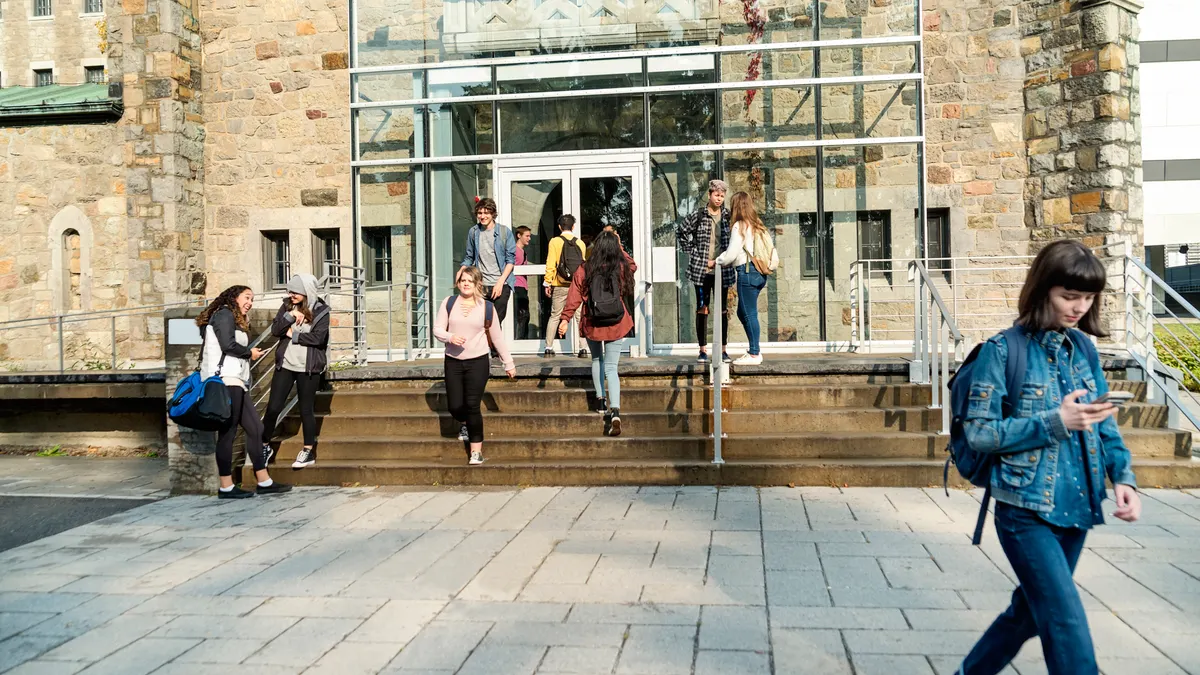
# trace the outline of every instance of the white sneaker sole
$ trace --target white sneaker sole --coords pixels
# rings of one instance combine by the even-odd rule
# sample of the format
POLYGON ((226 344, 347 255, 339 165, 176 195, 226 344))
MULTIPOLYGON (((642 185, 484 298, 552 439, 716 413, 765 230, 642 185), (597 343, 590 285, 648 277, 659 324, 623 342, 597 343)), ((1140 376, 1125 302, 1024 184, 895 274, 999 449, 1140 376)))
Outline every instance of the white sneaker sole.
POLYGON ((476 460, 471 458, 468 462, 469 465, 474 466, 482 465, 484 463, 482 459, 476 460))
POLYGON ((291 465, 293 469, 301 469, 309 467, 315 465, 315 460, 307 462, 295 462, 291 465))

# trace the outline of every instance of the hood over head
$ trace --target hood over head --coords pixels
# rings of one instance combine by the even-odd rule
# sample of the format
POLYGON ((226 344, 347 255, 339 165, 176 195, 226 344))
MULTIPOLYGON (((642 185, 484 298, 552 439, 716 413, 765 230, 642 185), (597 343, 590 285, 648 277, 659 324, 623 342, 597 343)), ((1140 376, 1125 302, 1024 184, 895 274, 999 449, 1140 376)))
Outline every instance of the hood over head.
POLYGON ((295 274, 287 285, 286 290, 291 293, 300 293, 306 296, 308 308, 312 308, 322 299, 316 277, 310 274, 302 274, 295 274))

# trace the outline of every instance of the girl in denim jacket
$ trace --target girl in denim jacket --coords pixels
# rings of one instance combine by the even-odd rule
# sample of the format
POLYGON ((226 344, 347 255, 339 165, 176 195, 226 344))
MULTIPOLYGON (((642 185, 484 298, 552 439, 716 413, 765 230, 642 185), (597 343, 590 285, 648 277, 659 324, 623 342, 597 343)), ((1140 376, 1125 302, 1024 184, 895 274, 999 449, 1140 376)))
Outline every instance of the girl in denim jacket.
POLYGON ((956 671, 962 675, 992 675, 1004 669, 1028 639, 1040 637, 1049 675, 1089 675, 1098 673, 1090 632, 1073 573, 1090 527, 1104 523, 1102 503, 1106 496, 1105 478, 1112 480, 1117 507, 1112 516, 1130 522, 1138 520, 1141 510, 1129 452, 1118 431, 1112 403, 1092 403, 1109 390, 1099 361, 1077 345, 1089 335, 1101 336, 1098 299, 1106 284, 1106 269, 1090 250, 1076 241, 1057 241, 1044 248, 1032 264, 1020 296, 1017 324, 1029 332, 1027 367, 1020 392, 1006 392, 1005 365, 1009 346, 1002 335, 991 338, 979 354, 963 431, 971 449, 997 455, 991 481, 998 538, 1019 582, 1008 609, 996 619, 956 671), (1000 413, 1003 399, 1012 402, 1010 418, 1000 413))

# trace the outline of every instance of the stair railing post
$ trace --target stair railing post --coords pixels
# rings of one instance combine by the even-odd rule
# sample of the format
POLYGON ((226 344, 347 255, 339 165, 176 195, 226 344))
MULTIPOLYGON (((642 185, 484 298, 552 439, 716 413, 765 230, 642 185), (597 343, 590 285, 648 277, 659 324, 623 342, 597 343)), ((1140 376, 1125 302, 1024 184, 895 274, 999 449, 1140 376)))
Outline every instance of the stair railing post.
POLYGON ((59 366, 60 374, 65 373, 65 358, 64 335, 64 318, 61 314, 57 316, 58 332, 58 346, 59 366))
POLYGON ((723 370, 725 366, 723 358, 725 347, 722 338, 723 323, 722 316, 725 305, 725 299, 722 287, 722 271, 719 265, 714 268, 714 296, 719 302, 714 313, 712 298, 709 302, 710 314, 714 314, 713 333, 713 343, 715 348, 719 345, 721 352, 720 356, 714 353, 710 361, 711 374, 710 379, 713 391, 713 418, 714 464, 724 464, 722 452, 722 380, 723 370))
POLYGON ((110 317, 110 339, 112 351, 111 367, 113 371, 117 370, 117 361, 118 363, 117 352, 116 325, 116 316, 115 314, 110 317))

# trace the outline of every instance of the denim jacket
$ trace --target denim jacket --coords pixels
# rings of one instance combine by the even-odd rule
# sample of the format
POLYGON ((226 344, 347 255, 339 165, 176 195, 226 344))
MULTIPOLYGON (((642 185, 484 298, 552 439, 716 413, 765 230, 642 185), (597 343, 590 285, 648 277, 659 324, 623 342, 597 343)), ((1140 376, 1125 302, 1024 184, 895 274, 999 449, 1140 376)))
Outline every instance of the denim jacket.
MULTIPOLYGON (((499 269, 502 275, 508 265, 516 265, 516 241, 510 229, 496 223, 492 229, 492 234, 494 238, 494 248, 499 269)), ((473 266, 478 266, 479 237, 481 232, 487 232, 477 224, 469 229, 466 250, 460 267, 473 266)), ((513 288, 517 274, 514 273, 509 275, 506 284, 513 288)))
MULTIPOLYGON (((1087 351, 1064 344, 1066 333, 1046 330, 1031 336, 1021 391, 1009 398, 1014 402, 1012 416, 1005 419, 1000 408, 1006 395, 1006 363, 1008 346, 1002 334, 991 338, 981 349, 970 389, 964 432, 967 443, 972 450, 999 455, 991 480, 992 494, 998 501, 1042 513, 1055 513, 1055 482, 1061 479, 1059 463, 1068 452, 1087 459, 1083 470, 1090 474, 1092 511, 1102 520, 1100 505, 1106 496, 1105 475, 1115 484, 1136 485, 1130 453, 1121 436, 1114 416, 1084 432, 1070 432, 1058 413, 1063 396, 1081 388, 1088 391, 1077 400, 1081 403, 1091 402, 1109 390, 1098 358, 1090 358, 1087 351), (1061 359, 1070 359, 1062 368, 1061 359)), ((1073 331, 1076 339, 1087 339, 1081 332, 1073 331)))

